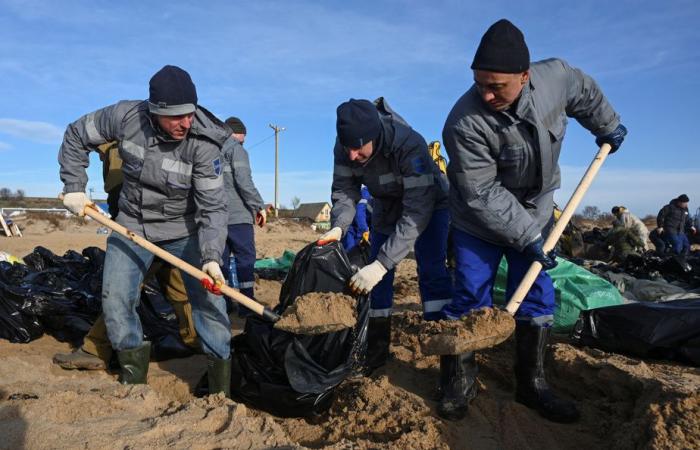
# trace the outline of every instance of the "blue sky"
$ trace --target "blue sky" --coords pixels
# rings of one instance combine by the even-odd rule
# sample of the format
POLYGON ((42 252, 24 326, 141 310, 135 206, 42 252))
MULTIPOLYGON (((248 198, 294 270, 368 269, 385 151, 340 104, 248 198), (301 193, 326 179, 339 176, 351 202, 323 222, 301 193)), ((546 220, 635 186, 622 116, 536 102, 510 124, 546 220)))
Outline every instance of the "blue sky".
MULTIPOLYGON (((0 0, 0 187, 24 190, 30 196, 55 196, 61 189, 56 156, 66 125, 86 113, 121 100, 147 98, 149 77, 165 64, 179 65, 190 73, 197 87, 200 103, 223 119, 234 114, 245 121, 255 182, 266 201, 273 202, 274 142, 270 122, 287 128, 280 139, 280 203, 289 205, 294 195, 306 202, 329 199, 336 106, 351 97, 372 99, 381 95, 429 141, 439 139, 446 115, 459 96, 472 85, 469 65, 481 36, 491 23, 506 16, 524 31, 533 60, 559 56, 595 77, 631 132, 622 149, 610 158, 584 202, 608 210, 614 204, 624 204, 639 215, 654 213, 666 202, 681 193, 689 194, 693 211, 700 203, 700 127, 697 122, 700 93, 700 2, 695 0, 659 1, 514 2, 500 1, 262 1, 92 1, 0 0)), ((569 125, 562 155, 563 185, 556 198, 564 204, 597 149, 590 134, 573 121, 569 125)), ((94 156, 88 172, 96 196, 103 195, 99 162, 94 156)))

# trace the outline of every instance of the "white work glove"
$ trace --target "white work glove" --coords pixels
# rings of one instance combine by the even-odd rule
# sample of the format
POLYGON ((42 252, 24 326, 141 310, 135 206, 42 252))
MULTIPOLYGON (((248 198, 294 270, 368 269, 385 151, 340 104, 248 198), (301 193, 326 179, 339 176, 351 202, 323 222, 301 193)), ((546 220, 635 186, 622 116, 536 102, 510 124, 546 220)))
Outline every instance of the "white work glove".
POLYGON ((320 245, 334 241, 339 241, 342 236, 342 229, 339 227, 333 227, 332 229, 320 236, 317 242, 320 245))
POLYGON ((387 270, 379 261, 375 261, 361 269, 350 279, 350 287, 353 292, 363 294, 367 294, 372 290, 374 286, 382 280, 383 276, 387 273, 387 270))
POLYGON ((71 192, 63 195, 63 203, 66 208, 71 212, 77 216, 82 217, 85 215, 84 210, 85 207, 92 204, 92 203, 89 199, 84 192, 71 192))
POLYGON ((664 230, 663 227, 658 227, 657 230, 658 234, 662 234, 664 230))
POLYGON ((211 261, 204 264, 202 268, 202 271, 209 275, 214 281, 213 284, 208 278, 203 278, 201 281, 203 287, 214 294, 221 295, 220 287, 225 284, 224 276, 218 263, 214 261, 211 261))
POLYGON ((261 228, 265 226, 267 219, 267 213, 265 209, 264 208, 257 212, 256 217, 256 224, 261 228))

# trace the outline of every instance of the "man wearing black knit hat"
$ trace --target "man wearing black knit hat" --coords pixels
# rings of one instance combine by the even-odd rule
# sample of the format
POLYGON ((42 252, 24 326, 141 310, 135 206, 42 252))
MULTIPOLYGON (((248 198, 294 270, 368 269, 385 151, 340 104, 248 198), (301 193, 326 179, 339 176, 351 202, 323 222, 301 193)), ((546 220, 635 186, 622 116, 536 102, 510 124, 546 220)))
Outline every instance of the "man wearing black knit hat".
POLYGON ((388 358, 391 332, 394 268, 411 250, 415 250, 419 284, 424 318, 430 320, 438 318, 441 308, 452 299, 452 283, 446 267, 446 254, 448 223, 447 180, 431 157, 424 138, 409 126, 403 118, 390 108, 383 97, 372 102, 352 99, 337 108, 337 137, 334 150, 334 166, 332 190, 331 230, 321 237, 319 241, 340 240, 353 222, 357 205, 361 200, 361 188, 364 183, 373 199, 372 226, 370 232, 371 262, 356 273, 350 280, 350 286, 355 292, 370 293, 367 366, 368 371, 382 366, 388 358))
MULTIPOLYGON (((224 282, 220 267, 225 235, 226 215, 220 150, 228 135, 223 123, 197 103, 196 89, 188 73, 177 66, 165 66, 152 77, 149 84, 149 99, 144 101, 123 101, 88 114, 68 126, 59 152, 60 176, 64 184, 64 206, 76 215, 82 216, 91 203, 85 194, 90 151, 107 142, 117 141, 122 165, 123 183, 119 197, 117 222, 130 230, 189 263, 200 267, 217 283, 224 282)), ((154 255, 117 233, 112 233, 107 241, 102 290, 102 306, 108 336, 121 367, 119 381, 126 384, 146 383, 151 344, 145 341, 136 310, 140 295, 140 286, 154 255)), ((218 287, 208 279, 201 280, 208 292, 191 276, 183 274, 186 291, 191 303, 195 326, 202 348, 208 359, 209 393, 230 392, 230 322, 218 287)))
MULTIPOLYGON (((229 138, 225 143, 222 150, 224 178, 224 183, 228 213, 228 222, 226 243, 223 255, 225 277, 238 280, 237 286, 243 294, 254 299, 254 267, 256 256, 253 224, 257 223, 260 227, 264 226, 267 220, 264 202, 252 179, 252 175, 248 153, 243 146, 247 132, 246 127, 238 117, 229 117, 225 122, 232 132, 229 138), (235 264, 235 274, 231 272, 230 260, 232 253, 235 264)), ((239 304, 238 311, 240 317, 244 317, 250 314, 249 310, 239 304)))
MULTIPOLYGON (((482 37, 472 64, 474 84, 457 102, 448 116, 443 131, 443 139, 449 157, 450 205, 455 262, 455 297, 441 312, 446 319, 457 319, 475 308, 492 306, 492 288, 500 260, 505 256, 509 267, 506 297, 510 297, 533 261, 540 261, 545 271, 557 265, 554 256, 543 252, 543 238, 548 232, 553 209, 553 193, 560 185, 559 155, 568 117, 572 117, 596 136, 596 144, 610 143, 613 152, 619 148, 626 133, 626 129, 594 80, 560 59, 550 59, 530 64, 529 51, 521 31, 507 20, 502 19, 493 24, 482 37)), ((576 421, 580 414, 573 403, 557 398, 547 384, 544 375, 545 353, 553 322, 555 307, 554 288, 550 277, 543 270, 516 314, 516 399, 552 421, 569 422, 576 421)), ((475 376, 477 369, 473 353, 441 357, 442 398, 438 406, 440 416, 457 420, 466 414, 468 403, 476 394, 475 376)))

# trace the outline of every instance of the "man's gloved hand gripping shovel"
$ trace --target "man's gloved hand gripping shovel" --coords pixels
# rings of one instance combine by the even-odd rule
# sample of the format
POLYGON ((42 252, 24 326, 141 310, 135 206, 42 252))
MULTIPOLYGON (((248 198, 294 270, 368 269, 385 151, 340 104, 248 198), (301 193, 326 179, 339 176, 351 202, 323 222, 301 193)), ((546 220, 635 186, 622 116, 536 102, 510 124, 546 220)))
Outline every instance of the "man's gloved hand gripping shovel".
MULTIPOLYGON (((537 261, 532 263, 529 269, 506 306, 505 310, 508 314, 494 309, 494 314, 487 314, 480 310, 474 311, 459 320, 465 322, 465 328, 473 331, 473 336, 455 342, 454 338, 448 341, 448 336, 437 334, 428 337, 422 344, 423 352, 427 354, 447 354, 445 349, 450 349, 448 354, 457 354, 491 347, 505 341, 513 332, 515 328, 515 322, 513 317, 524 300, 540 272, 543 265, 537 261)), ((609 144, 605 143, 600 148, 597 154, 582 178, 559 219, 544 243, 543 248, 545 254, 553 250, 567 225, 612 148, 609 144)))

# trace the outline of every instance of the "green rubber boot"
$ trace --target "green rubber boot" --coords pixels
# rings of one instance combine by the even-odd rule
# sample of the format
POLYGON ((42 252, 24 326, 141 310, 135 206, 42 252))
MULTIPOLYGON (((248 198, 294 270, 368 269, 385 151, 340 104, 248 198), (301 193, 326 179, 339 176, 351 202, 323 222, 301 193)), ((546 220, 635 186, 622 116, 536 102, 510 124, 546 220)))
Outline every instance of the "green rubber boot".
POLYGON ((120 367, 120 373, 118 381, 123 384, 145 384, 147 381, 147 375, 150 358, 150 350, 151 346, 150 342, 145 341, 141 346, 131 349, 119 351, 117 355, 120 367))
POLYGON ((220 359, 209 355, 207 358, 207 374, 209 395, 223 392, 227 398, 230 398, 231 374, 231 359, 220 359))

